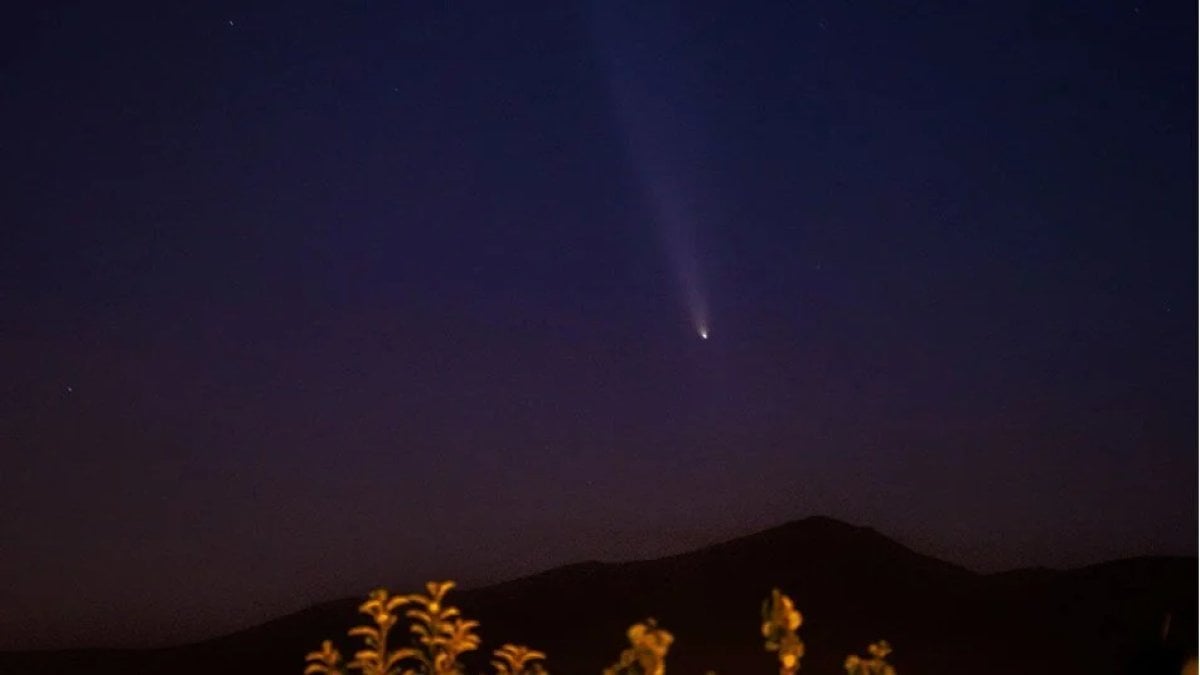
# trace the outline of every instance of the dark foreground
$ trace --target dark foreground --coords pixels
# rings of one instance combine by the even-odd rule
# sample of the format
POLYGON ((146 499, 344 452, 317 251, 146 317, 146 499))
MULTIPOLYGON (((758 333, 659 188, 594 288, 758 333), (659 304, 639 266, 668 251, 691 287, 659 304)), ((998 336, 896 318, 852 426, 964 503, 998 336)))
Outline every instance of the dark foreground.
MULTIPOLYGON (((1027 570, 984 576, 907 549, 873 531, 825 518, 811 518, 687 554, 651 561, 616 564, 585 563, 494 586, 451 594, 468 618, 479 619, 486 652, 505 642, 525 643, 549 653, 548 670, 561 675, 599 673, 624 647, 624 631, 631 623, 652 616, 676 636, 668 661, 669 672, 699 675, 706 672, 770 675, 777 667, 759 640, 759 606, 774 585, 792 595, 805 618, 800 633, 808 648, 800 672, 838 674, 847 653, 861 653, 869 642, 885 637, 896 649, 890 660, 901 675, 1067 674, 1178 673, 1184 656, 1196 653, 1197 560, 1193 558, 1143 558, 1117 561, 1069 571, 1027 570)), ((344 636, 359 620, 356 599, 329 603, 228 636, 171 649, 0 653, 1 675, 150 675, 298 675, 304 669, 303 656, 329 637, 345 652, 358 645, 344 636)), ((468 672, 486 672, 486 653, 468 661, 468 672)))

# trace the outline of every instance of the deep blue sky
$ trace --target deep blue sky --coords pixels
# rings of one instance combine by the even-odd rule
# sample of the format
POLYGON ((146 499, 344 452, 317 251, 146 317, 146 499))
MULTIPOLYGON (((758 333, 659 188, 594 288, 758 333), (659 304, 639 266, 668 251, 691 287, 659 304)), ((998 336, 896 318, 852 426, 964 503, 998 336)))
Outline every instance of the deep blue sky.
POLYGON ((1197 552, 1196 17, 1192 3, 1004 2, 613 2, 362 2, 198 3, 35 3, 0 22, 0 552, 0 647, 156 643, 224 631, 320 600, 438 576, 480 582, 587 558, 621 559, 667 553, 817 512, 874 527, 920 550, 979 569, 1079 565, 1127 555, 1197 552), (690 257, 710 312, 712 340, 694 334, 661 206, 664 193, 687 204, 690 257))

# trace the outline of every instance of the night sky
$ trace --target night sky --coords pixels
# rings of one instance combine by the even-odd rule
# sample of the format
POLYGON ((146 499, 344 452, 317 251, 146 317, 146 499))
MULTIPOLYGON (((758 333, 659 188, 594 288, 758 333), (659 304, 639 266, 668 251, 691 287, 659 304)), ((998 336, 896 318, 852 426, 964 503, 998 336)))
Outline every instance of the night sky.
POLYGON ((1197 258, 1196 13, 1190 2, 737 1, 291 2, 244 6, 215 2, 36 3, 0 19, 0 646, 142 645, 203 637, 384 583, 401 588, 431 577, 483 583, 584 559, 626 559, 670 553, 817 513, 873 527, 918 550, 985 571, 1032 565, 1076 566, 1124 556, 1197 552, 1197 258))

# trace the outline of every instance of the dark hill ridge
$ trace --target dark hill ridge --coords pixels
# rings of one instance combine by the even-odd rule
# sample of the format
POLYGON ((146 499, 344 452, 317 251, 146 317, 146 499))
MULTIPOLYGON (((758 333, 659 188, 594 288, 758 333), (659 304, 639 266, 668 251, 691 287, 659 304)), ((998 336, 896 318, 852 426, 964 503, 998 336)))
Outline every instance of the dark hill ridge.
MULTIPOLYGON (((805 617, 801 635, 808 647, 802 672, 839 674, 846 653, 859 652, 873 639, 888 638, 896 648, 893 661, 902 675, 931 675, 957 673, 1089 673, 1178 672, 1178 668, 1155 671, 1156 659, 1168 661, 1187 651, 1195 652, 1197 567, 1196 558, 1143 558, 1112 562, 1070 571, 1032 570, 986 576, 912 551, 872 530, 816 516, 691 552, 654 560, 619 563, 584 562, 501 584, 455 593, 454 600, 468 616, 481 621, 486 650, 508 641, 528 643, 550 653, 550 671, 564 675, 598 673, 623 647, 625 629, 635 621, 652 615, 677 636, 668 664, 674 673, 772 673, 776 666, 762 648, 758 632, 760 602, 775 585, 792 595, 805 617), (1166 614, 1173 616, 1165 646, 1160 635, 1166 614)), ((344 632, 358 622, 356 598, 324 604, 230 635, 172 649, 115 651, 107 650, 0 654, 0 675, 34 675, 67 673, 197 675, 201 673, 296 675, 303 671, 302 655, 329 637, 346 651, 351 644, 344 632)), ((486 654, 468 663, 474 673, 485 669, 486 654)))

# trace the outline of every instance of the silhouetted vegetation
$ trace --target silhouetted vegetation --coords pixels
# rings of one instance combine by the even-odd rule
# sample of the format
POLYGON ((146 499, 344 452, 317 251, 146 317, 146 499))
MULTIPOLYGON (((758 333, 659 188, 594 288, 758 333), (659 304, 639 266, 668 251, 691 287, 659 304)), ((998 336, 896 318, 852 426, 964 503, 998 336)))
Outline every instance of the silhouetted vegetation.
MULTIPOLYGON (((370 624, 350 628, 348 635, 363 638, 365 645, 347 663, 329 639, 323 642, 320 649, 307 654, 304 675, 345 675, 353 670, 366 675, 462 675, 463 669, 459 655, 478 649, 481 642, 475 631, 479 622, 464 619, 459 609, 445 603, 445 597, 455 582, 430 582, 426 584, 427 594, 392 595, 385 589, 374 590, 358 610, 372 619, 370 624), (400 620, 399 609, 409 621, 410 643, 394 647, 389 641, 392 629, 400 620)), ((766 650, 777 654, 780 675, 794 675, 799 669, 804 646, 797 633, 803 618, 791 599, 777 588, 763 604, 761 629, 766 650)), ((665 675, 667 654, 675 637, 650 618, 630 627, 626 633, 630 646, 621 652, 618 661, 603 671, 603 675, 665 675)), ((493 652, 496 675, 548 675, 541 663, 547 655, 523 645, 505 644, 493 652)), ((884 660, 892 649, 885 640, 869 645, 869 657, 848 656, 844 664, 848 675, 895 675, 895 669, 884 660)))

